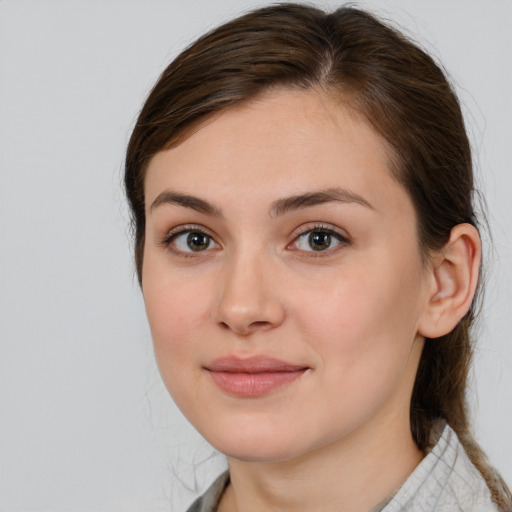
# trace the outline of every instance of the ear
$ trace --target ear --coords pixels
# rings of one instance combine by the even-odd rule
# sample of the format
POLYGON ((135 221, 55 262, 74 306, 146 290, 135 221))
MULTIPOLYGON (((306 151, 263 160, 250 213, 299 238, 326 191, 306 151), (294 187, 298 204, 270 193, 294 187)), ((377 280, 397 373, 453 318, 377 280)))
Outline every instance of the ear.
POLYGON ((478 280, 481 258, 481 241, 477 230, 474 226, 464 223, 456 226, 452 229, 449 241, 441 250, 433 255, 429 271, 430 283, 426 306, 421 316, 418 329, 418 333, 428 338, 436 338, 451 332, 470 308, 475 292, 478 280))

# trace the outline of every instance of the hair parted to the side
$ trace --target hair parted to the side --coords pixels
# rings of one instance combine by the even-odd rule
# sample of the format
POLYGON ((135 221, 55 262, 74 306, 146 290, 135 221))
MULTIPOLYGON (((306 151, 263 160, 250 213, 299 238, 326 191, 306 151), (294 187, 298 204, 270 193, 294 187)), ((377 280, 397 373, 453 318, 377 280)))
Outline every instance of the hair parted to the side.
MULTIPOLYGON (((138 276, 141 283, 145 236, 144 176, 149 160, 159 151, 177 144, 199 127, 201 122, 217 112, 253 98, 270 88, 280 86, 304 89, 319 89, 341 99, 371 124, 392 149, 390 171, 409 193, 417 213, 419 245, 424 256, 446 244, 453 226, 462 223, 477 225, 472 201, 474 192, 471 152, 458 100, 440 67, 423 51, 401 34, 369 13, 350 7, 342 7, 329 14, 311 6, 285 3, 258 9, 225 24, 200 38, 176 58, 162 74, 142 108, 128 146, 125 170, 125 186, 132 213, 135 236, 135 259, 138 276)), ((439 339, 426 340, 413 391, 410 414, 412 435, 420 449, 426 449, 432 424, 439 418, 445 419, 457 433, 469 456, 488 484, 493 500, 502 511, 511 507, 511 494, 501 477, 491 466, 471 434, 466 397, 467 380, 472 357, 470 330, 475 315, 473 307, 453 331, 439 339)))

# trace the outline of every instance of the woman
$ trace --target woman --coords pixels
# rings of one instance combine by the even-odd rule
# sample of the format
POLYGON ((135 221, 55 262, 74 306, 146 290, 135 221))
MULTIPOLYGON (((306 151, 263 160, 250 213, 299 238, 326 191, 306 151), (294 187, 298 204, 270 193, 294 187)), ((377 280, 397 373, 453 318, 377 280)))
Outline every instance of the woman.
POLYGON ((229 470, 189 509, 193 511, 310 510, 390 511, 405 510, 509 510, 510 493, 470 434, 465 393, 472 348, 469 336, 482 252, 472 203, 473 187, 470 150, 458 101, 439 67, 423 51, 368 13, 346 7, 329 14, 308 6, 283 4, 251 12, 205 35, 182 53, 163 73, 143 107, 128 146, 125 181, 135 225, 135 257, 161 376, 175 401, 197 430, 228 458, 229 470))

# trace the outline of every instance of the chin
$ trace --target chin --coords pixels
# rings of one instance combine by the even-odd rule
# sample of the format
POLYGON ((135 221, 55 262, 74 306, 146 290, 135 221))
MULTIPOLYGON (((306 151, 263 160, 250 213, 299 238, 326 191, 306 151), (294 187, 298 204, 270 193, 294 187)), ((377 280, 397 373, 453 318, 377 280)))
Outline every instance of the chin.
POLYGON ((256 425, 246 426, 225 430, 220 436, 210 431, 207 440, 219 451, 230 458, 246 462, 261 463, 278 463, 293 460, 317 448, 305 442, 308 437, 305 432, 292 435, 289 426, 284 429, 276 428, 258 429, 256 425))
POLYGON ((252 463, 280 463, 292 460, 298 457, 300 453, 297 450, 297 446, 294 446, 293 449, 283 445, 279 446, 263 446, 262 443, 254 443, 254 445, 244 446, 229 446, 218 447, 219 451, 220 451, 229 458, 252 463))

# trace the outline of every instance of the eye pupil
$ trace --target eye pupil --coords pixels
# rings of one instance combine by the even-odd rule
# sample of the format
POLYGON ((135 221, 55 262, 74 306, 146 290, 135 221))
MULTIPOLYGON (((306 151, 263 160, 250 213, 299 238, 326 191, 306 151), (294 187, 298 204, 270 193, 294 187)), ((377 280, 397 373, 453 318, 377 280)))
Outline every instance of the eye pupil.
POLYGON ((210 240, 208 236, 202 233, 196 233, 190 233, 187 237, 187 246, 193 251, 201 251, 207 249, 209 245, 210 240))
POLYGON ((312 249, 316 251, 321 251, 326 249, 330 247, 331 243, 331 236, 328 232, 314 231, 309 234, 309 243, 312 249))

